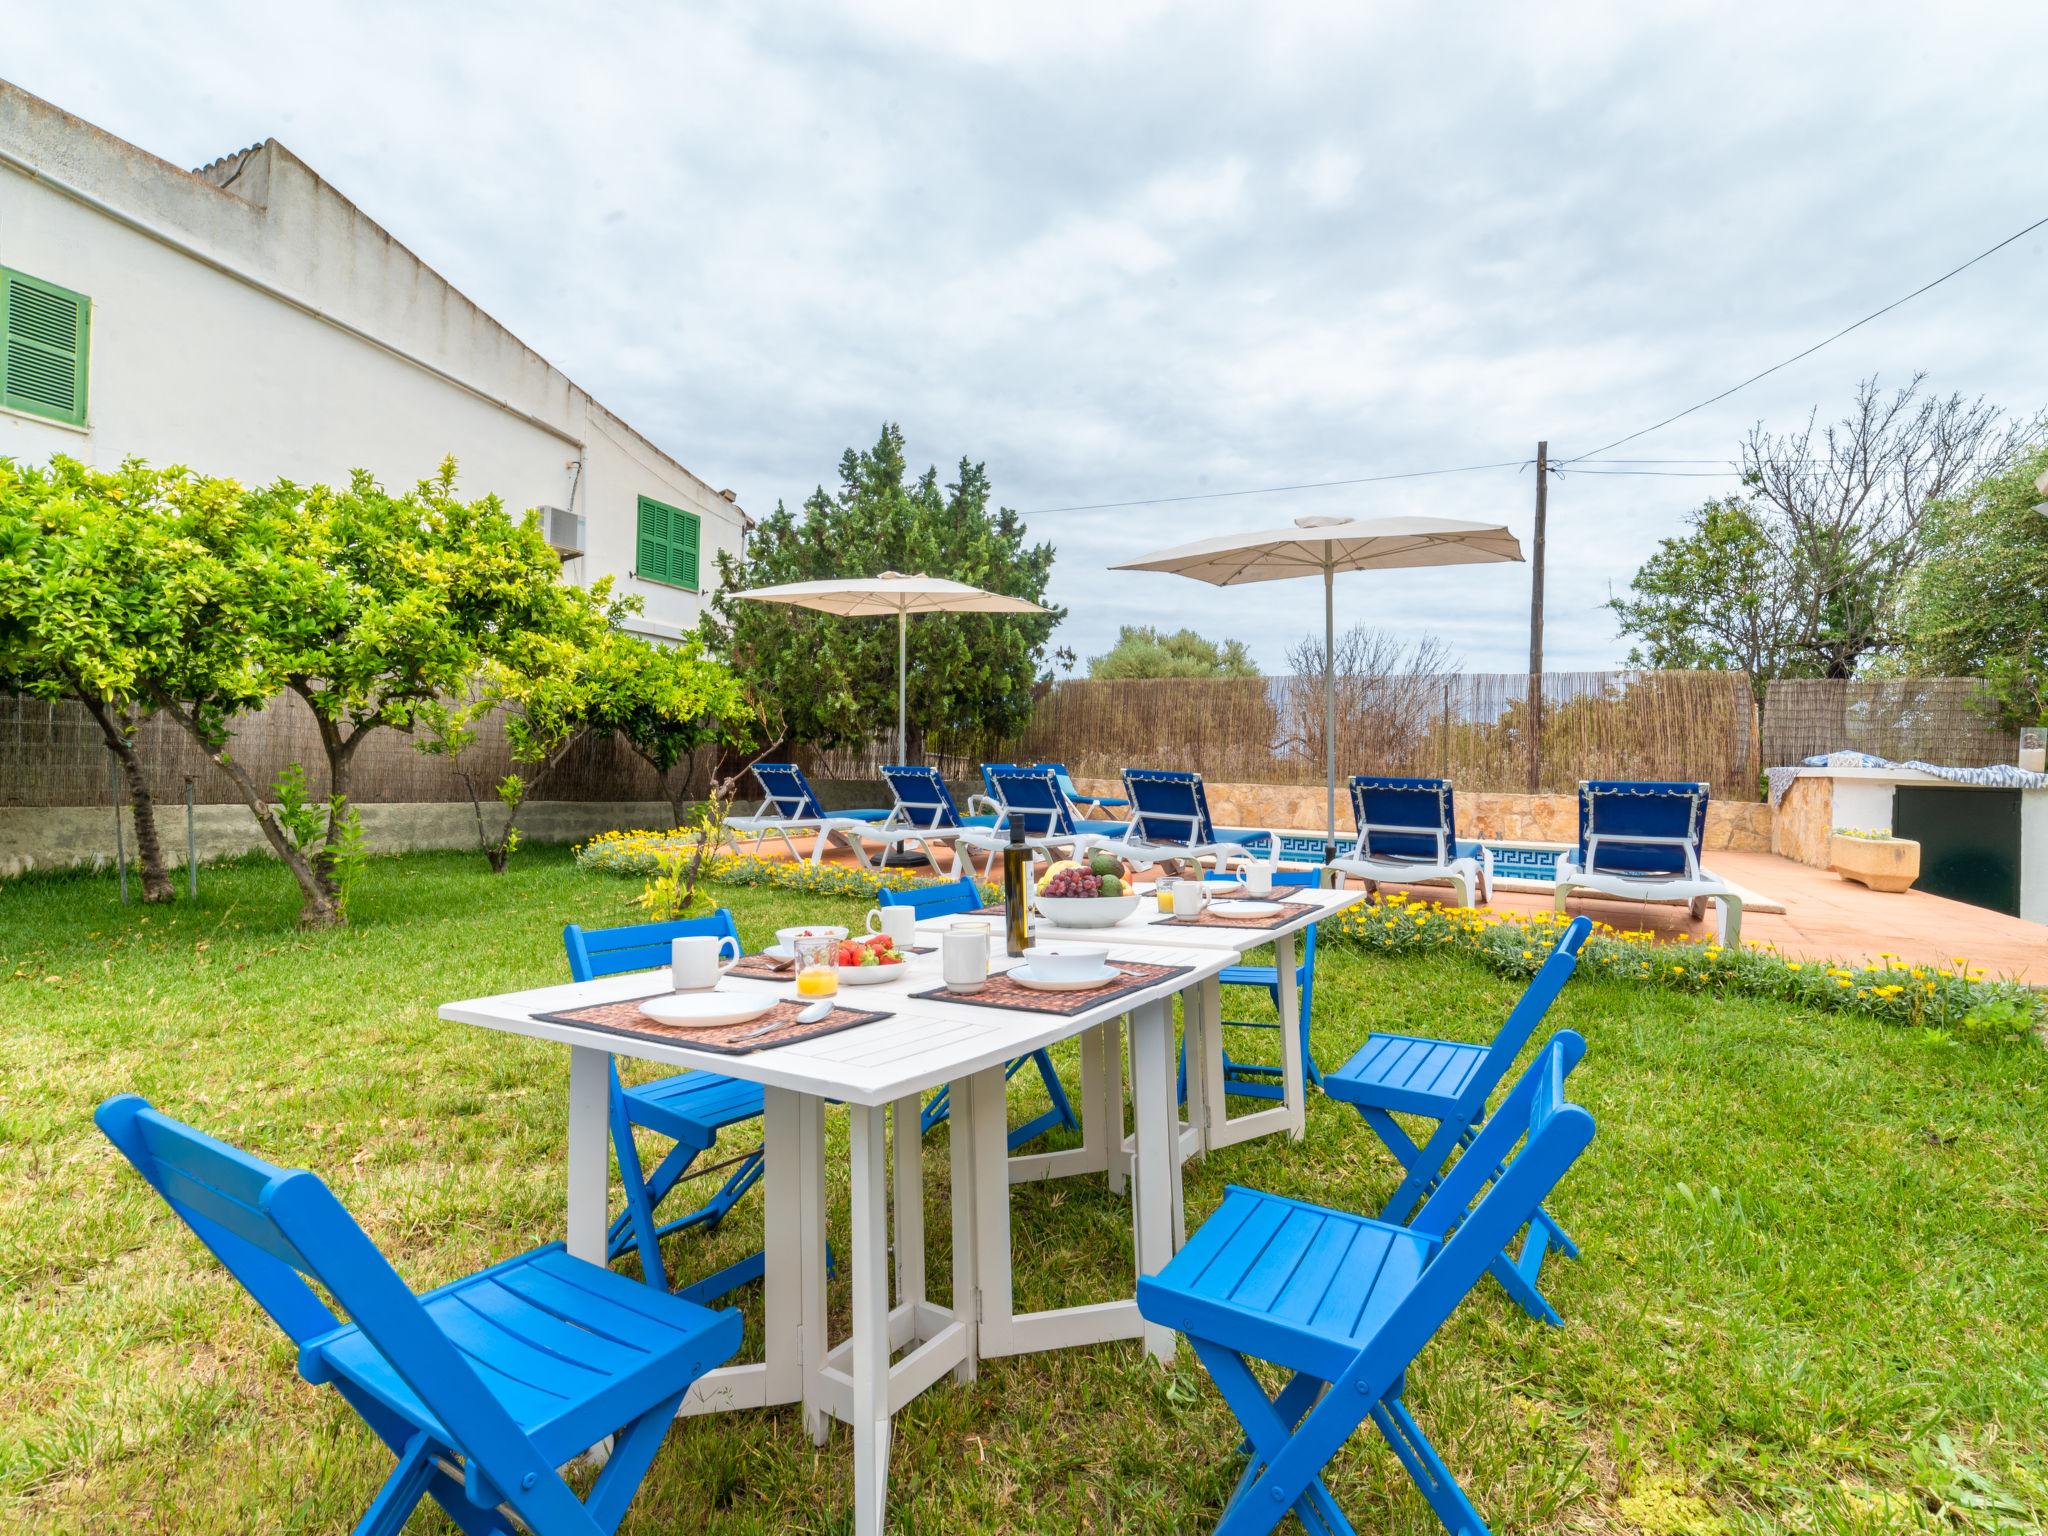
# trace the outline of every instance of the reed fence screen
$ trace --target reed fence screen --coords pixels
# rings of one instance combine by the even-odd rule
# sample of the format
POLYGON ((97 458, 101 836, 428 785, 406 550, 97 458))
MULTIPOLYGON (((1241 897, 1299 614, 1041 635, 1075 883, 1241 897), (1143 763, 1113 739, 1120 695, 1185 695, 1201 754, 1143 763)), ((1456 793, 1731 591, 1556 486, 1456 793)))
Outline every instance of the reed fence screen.
MULTIPOLYGON (((0 691, 0 807, 102 807, 114 804, 110 754, 97 726, 81 705, 0 691)), ((364 804, 462 802, 469 797, 456 767, 446 758, 419 752, 408 735, 381 729, 365 741, 352 766, 352 794, 364 804)), ((289 763, 302 764, 310 790, 324 797, 328 773, 316 723, 302 700, 288 693, 238 722, 231 751, 258 784, 268 787, 289 763)), ((615 736, 590 736, 579 742, 543 790, 546 800, 643 801, 664 798, 655 773, 615 736)), ((182 803, 189 775, 196 804, 240 804, 240 798, 227 778, 173 721, 161 715, 144 720, 137 733, 137 749, 156 799, 182 803)), ((481 720, 477 743, 466 756, 484 798, 513 766, 499 717, 481 720)))
MULTIPOLYGON (((980 760, 1061 761, 1079 776, 1113 778, 1127 766, 1194 768, 1218 782, 1319 784, 1324 775, 1324 682, 1319 675, 1217 680, 1069 680, 1045 688, 1022 735, 1007 741, 957 741, 934 733, 926 756, 949 777, 973 783, 980 760)), ((1546 792, 1570 792, 1583 777, 1706 780, 1723 797, 1756 799, 1761 769, 1754 700, 1748 677, 1742 673, 1615 671, 1544 674, 1541 681, 1539 787, 1546 792)), ((1525 673, 1339 677, 1335 688, 1338 773, 1440 774, 1473 791, 1527 791, 1531 785, 1529 678, 1525 673)), ((800 755, 820 777, 867 779, 893 754, 893 743, 879 740, 869 749, 800 755)))
POLYGON ((1838 751, 1864 752, 1894 761, 1919 760, 1966 768, 2016 762, 2018 733, 1999 725, 1977 679, 1921 678, 1916 679, 1780 679, 1769 684, 1763 711, 1763 747, 1766 766, 1794 766, 1807 757, 1838 751))

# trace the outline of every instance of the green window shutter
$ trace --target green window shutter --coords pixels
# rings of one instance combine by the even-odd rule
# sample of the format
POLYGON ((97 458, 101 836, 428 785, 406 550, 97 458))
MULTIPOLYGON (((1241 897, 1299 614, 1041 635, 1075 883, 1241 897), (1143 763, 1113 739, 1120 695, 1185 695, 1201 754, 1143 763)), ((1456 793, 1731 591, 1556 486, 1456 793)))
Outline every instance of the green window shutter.
POLYGON ((643 579, 664 582, 669 579, 668 547, 669 507, 643 496, 638 499, 637 575, 643 579))
POLYGON ((641 496, 637 504, 637 577, 692 590, 699 590, 701 521, 697 514, 641 496))
POLYGON ((699 589, 699 560, 700 518, 695 513, 680 513, 674 520, 674 532, 677 536, 672 544, 671 575, 678 583, 694 591, 699 589))
POLYGON ((83 426, 86 418, 90 315, 90 300, 83 295, 9 269, 0 268, 0 406, 83 426))

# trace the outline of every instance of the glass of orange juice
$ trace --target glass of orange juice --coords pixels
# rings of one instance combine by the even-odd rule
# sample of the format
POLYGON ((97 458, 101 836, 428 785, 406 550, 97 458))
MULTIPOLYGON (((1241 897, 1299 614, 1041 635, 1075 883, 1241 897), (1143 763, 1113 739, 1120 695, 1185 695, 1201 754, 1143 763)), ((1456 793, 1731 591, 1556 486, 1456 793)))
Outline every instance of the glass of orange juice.
POLYGON ((799 997, 815 999, 835 996, 838 990, 837 959, 840 940, 836 936, 820 935, 798 937, 792 942, 796 958, 796 990, 799 997))

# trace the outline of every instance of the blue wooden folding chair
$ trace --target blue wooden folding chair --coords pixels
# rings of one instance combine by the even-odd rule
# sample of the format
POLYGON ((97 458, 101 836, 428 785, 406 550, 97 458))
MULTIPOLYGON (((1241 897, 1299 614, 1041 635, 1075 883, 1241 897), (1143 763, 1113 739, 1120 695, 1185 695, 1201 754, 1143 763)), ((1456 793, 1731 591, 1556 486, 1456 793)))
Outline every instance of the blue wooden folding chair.
MULTIPOLYGON (((762 1152, 757 1149, 738 1157, 714 1196, 684 1216, 657 1225, 654 1212, 726 1126, 762 1117, 762 1086, 712 1072, 686 1071, 638 1085, 624 1085, 614 1060, 610 1070, 610 1133, 625 1192, 625 1210, 609 1225, 608 1257, 616 1259, 630 1247, 637 1248, 645 1279, 664 1290, 669 1284, 660 1248, 660 1239, 695 1226, 712 1231, 762 1176, 762 1152), (632 1131, 642 1127, 675 1143, 650 1174, 645 1176, 632 1131)), ((592 930, 570 923, 562 933, 573 981, 668 966, 674 938, 692 936, 740 938, 730 913, 722 908, 706 917, 592 930)), ((677 1291, 686 1298, 704 1304, 762 1276, 765 1256, 759 1251, 677 1291)))
MULTIPOLYGON (((1318 924, 1312 924, 1302 931, 1302 953, 1295 973, 1300 1037, 1306 1082, 1318 1086, 1324 1081, 1311 1047, 1311 1027, 1318 924)), ((1229 1092, 1246 1097, 1279 1100, 1284 1097, 1281 1066, 1238 1061, 1224 1054, 1224 1079, 1229 1092)), ((1276 964, 1226 966, 1217 979, 1222 986, 1252 986, 1266 990, 1277 1013, 1279 1006, 1279 978, 1276 964)), ((1319 870, 1279 870, 1274 877, 1275 887, 1316 887, 1319 879, 1319 870)), ((1278 1030, 1279 1021, 1227 1020, 1220 1021, 1224 1029, 1278 1030)), ((1177 1080, 1180 1099, 1185 1102, 1187 1069, 1186 1048, 1182 1043, 1177 1080)), ((1211 881, 1235 881, 1237 875, 1212 873, 1205 878, 1211 881)))
POLYGON ((356 1528, 357 1536, 396 1536, 422 1498, 431 1497, 466 1536, 509 1532, 506 1511, 539 1536, 605 1536, 617 1527, 691 1384, 737 1351, 744 1323, 738 1310, 714 1312, 569 1255, 551 1244, 417 1296, 318 1177, 304 1170, 283 1170, 159 1113, 138 1095, 121 1095, 103 1103, 94 1117, 101 1130, 297 1346, 297 1368, 308 1383, 333 1385, 399 1460, 356 1528), (609 1460, 582 1501, 556 1470, 614 1434, 609 1460), (306 1280, 316 1281, 349 1319, 346 1325, 306 1280))
POLYGON ((1593 1117, 1564 1098, 1564 1079, 1584 1042, 1560 1031, 1407 1227, 1231 1185, 1220 1205, 1159 1274, 1138 1280, 1137 1305, 1146 1320, 1183 1331, 1244 1430, 1249 1459, 1216 1528, 1217 1536, 1265 1536, 1292 1511, 1317 1536, 1350 1536, 1353 1530, 1321 1479, 1322 1468, 1369 1417, 1451 1536, 1487 1536, 1487 1527, 1402 1400, 1407 1371, 1492 1262, 1525 1226, 1594 1135, 1593 1117), (1257 1359, 1288 1373, 1280 1392, 1270 1397, 1251 1367, 1257 1359))
MULTIPOLYGON (((1079 1121, 1047 1051, 1042 1048, 1008 1062, 1005 1072, 1006 1082, 1028 1064, 1035 1064, 1051 1101, 1051 1108, 1008 1133, 1008 1146, 1012 1151, 1060 1126, 1078 1129, 1079 1121)), ((971 875, 954 881, 921 885, 905 890, 882 889, 878 897, 881 906, 911 906, 921 920, 976 911, 984 902, 979 888, 971 875)), ((920 1115, 921 1134, 926 1134, 949 1117, 950 1084, 945 1084, 924 1105, 920 1115)))
MULTIPOLYGON (((1353 1105, 1404 1169, 1404 1178, 1379 1212, 1383 1220, 1404 1221, 1417 1203, 1430 1197, 1456 1149, 1470 1144, 1485 1115, 1488 1100, 1571 976, 1592 923, 1582 916, 1567 926, 1490 1044, 1447 1041, 1436 1038, 1374 1033, 1342 1067, 1323 1076, 1322 1088, 1330 1097, 1353 1105), (1395 1112, 1435 1120, 1435 1129, 1420 1147, 1393 1117, 1395 1112)), ((1557 1326, 1562 1321, 1536 1284, 1542 1256, 1549 1245, 1572 1258, 1579 1252, 1564 1229, 1540 1207, 1535 1216, 1546 1243, 1536 1249, 1537 1266, 1525 1276, 1503 1260, 1494 1270, 1503 1285, 1531 1315, 1557 1326)))

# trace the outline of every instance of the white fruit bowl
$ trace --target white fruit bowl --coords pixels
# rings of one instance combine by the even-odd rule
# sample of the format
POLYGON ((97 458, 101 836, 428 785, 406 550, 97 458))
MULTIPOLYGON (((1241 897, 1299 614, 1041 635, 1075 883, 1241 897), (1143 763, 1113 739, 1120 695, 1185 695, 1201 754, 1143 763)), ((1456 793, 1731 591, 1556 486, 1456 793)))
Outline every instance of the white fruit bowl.
POLYGON ((1136 913, 1140 898, 1134 894, 1116 897, 1076 898, 1039 896, 1035 898, 1037 910, 1051 923, 1057 926, 1077 929, 1110 927, 1136 913))

